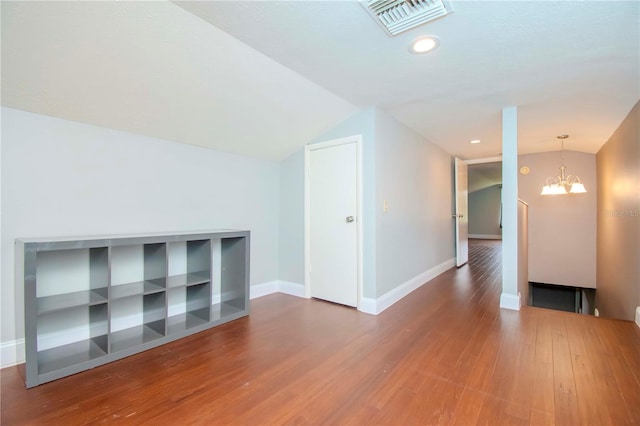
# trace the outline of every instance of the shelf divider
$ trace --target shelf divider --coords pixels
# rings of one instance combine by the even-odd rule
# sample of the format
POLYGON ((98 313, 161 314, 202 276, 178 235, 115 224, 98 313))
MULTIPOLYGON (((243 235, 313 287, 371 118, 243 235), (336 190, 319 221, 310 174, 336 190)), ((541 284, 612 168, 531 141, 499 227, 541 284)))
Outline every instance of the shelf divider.
POLYGON ((70 309, 85 305, 90 306, 105 303, 107 303, 107 288, 102 288, 100 289, 79 291, 75 292, 37 298, 37 311, 38 315, 42 315, 62 310, 70 309))
POLYGON ((147 280, 125 284, 117 285, 111 287, 111 300, 114 300, 127 297, 151 294, 164 291, 166 286, 166 279, 162 278, 156 278, 158 279, 147 280))

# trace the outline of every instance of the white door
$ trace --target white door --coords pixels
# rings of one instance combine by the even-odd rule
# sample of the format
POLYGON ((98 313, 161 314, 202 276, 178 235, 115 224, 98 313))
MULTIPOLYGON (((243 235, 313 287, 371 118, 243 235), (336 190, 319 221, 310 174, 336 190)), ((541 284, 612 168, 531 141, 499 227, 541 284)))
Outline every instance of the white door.
POLYGON ((456 265, 459 267, 468 262, 468 190, 467 163, 455 157, 455 212, 453 216, 455 220, 456 248, 456 265))
POLYGON ((352 138, 349 143, 332 143, 312 145, 308 146, 307 172, 308 182, 307 208, 308 232, 308 252, 307 265, 310 290, 309 296, 354 307, 358 304, 358 193, 357 186, 358 166, 357 143, 352 138))

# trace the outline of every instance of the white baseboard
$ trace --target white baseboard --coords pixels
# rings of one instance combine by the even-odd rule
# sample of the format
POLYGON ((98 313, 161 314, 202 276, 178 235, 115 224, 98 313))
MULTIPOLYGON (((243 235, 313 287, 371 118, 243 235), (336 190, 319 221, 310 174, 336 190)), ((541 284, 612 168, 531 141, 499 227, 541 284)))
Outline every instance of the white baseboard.
POLYGON ((278 281, 271 281, 269 282, 250 286, 250 299, 258 298, 267 295, 278 292, 278 281))
POLYGON ((0 344, 0 368, 10 367, 25 362, 25 343, 24 339, 15 340, 6 342, 0 344))
POLYGON ((517 296, 509 293, 505 293, 503 292, 500 297, 500 308, 514 310, 520 310, 521 304, 521 296, 519 292, 517 296))
POLYGON ((282 293, 304 298, 304 285, 297 283, 279 280, 275 280, 266 283, 250 286, 250 299, 253 299, 275 293, 282 293))
POLYGON ((455 266, 455 259, 452 258, 422 273, 384 294, 376 299, 368 298, 361 298, 358 308, 361 312, 377 315, 379 314, 415 290, 433 279, 447 270, 455 266))
POLYGON ((377 303, 377 299, 361 297, 358 307, 358 310, 364 313, 375 315, 377 315, 382 311, 378 312, 377 303))
POLYGON ((285 281, 278 281, 278 291, 281 293, 287 294, 303 298, 305 297, 305 289, 303 284, 296 283, 285 281))
MULTIPOLYGON (((250 297, 251 299, 278 292, 284 293, 300 297, 304 297, 304 286, 301 284, 277 280, 261 284, 250 286, 250 297)), ((25 344, 24 339, 17 340, 0 343, 0 368, 8 367, 25 362, 25 344)), ((86 338, 87 331, 85 327, 79 330, 67 330, 61 336, 60 333, 49 336, 41 336, 39 340, 39 345, 44 348, 59 345, 61 340, 68 341, 76 341, 86 338)), ((119 328, 126 328, 122 324, 135 325, 140 322, 136 316, 119 318, 119 328)))
POLYGON ((502 235, 484 234, 468 234, 468 238, 471 239, 495 239, 500 240, 502 239, 502 235))
POLYGON ((635 322, 638 327, 640 327, 640 306, 638 306, 636 307, 635 316, 635 322))

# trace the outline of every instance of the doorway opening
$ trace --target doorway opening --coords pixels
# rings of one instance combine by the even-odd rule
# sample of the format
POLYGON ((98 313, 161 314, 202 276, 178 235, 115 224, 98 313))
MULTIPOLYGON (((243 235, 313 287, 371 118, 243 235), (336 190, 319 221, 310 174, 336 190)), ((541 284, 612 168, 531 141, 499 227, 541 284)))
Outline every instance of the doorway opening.
POLYGON ((485 162, 468 162, 468 231, 469 239, 490 240, 502 240, 502 161, 488 160, 477 160, 485 162))

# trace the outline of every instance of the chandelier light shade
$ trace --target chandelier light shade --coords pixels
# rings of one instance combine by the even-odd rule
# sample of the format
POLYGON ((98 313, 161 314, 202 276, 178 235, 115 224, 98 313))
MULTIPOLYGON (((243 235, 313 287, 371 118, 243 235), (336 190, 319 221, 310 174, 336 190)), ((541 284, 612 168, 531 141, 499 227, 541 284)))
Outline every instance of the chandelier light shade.
POLYGON ((566 167, 564 164, 564 140, 570 136, 568 135, 561 135, 557 137, 562 143, 561 158, 560 175, 547 178, 540 195, 562 195, 569 194, 586 193, 587 191, 579 177, 575 175, 566 175, 566 167))

